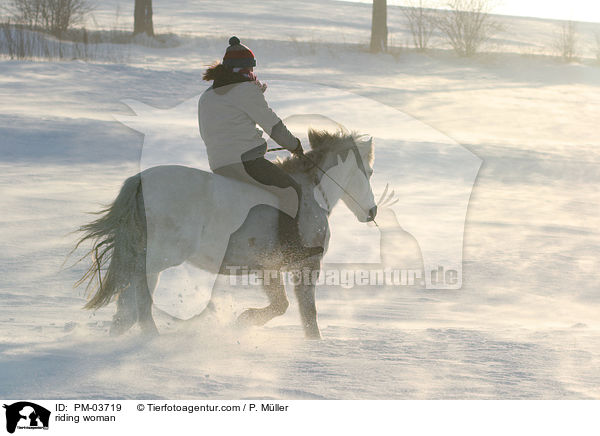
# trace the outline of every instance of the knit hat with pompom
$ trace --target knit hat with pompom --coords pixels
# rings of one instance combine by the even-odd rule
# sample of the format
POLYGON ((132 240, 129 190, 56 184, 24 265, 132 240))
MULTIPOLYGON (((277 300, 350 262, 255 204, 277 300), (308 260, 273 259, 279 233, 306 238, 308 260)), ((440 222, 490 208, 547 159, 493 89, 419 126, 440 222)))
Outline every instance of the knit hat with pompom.
POLYGON ((239 37, 233 36, 229 40, 230 45, 226 50, 222 64, 229 67, 236 68, 248 68, 256 66, 256 61, 253 52, 247 47, 240 43, 239 37))

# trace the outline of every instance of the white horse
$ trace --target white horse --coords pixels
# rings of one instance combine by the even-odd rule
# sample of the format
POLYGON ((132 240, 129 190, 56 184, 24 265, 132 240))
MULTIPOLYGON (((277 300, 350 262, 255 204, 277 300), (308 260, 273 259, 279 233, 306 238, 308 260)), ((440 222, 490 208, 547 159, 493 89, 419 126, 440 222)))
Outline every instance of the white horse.
MULTIPOLYGON (((203 270, 224 275, 240 270, 241 266, 256 270, 275 271, 277 275, 262 284, 271 304, 263 308, 245 310, 237 320, 245 324, 262 325, 274 317, 284 314, 289 304, 280 275, 284 270, 309 271, 307 277, 318 278, 322 256, 314 256, 292 264, 283 256, 277 230, 281 214, 295 215, 295 211, 279 207, 278 197, 257 187, 193 168, 171 165, 150 168, 126 180, 114 202, 101 212, 101 218, 79 228, 84 234, 76 246, 88 240, 94 241, 88 254, 94 261, 78 283, 90 280, 87 287, 94 287, 92 297, 84 308, 96 309, 106 305, 116 296, 118 306, 110 330, 111 335, 123 334, 138 321, 144 333, 157 334, 157 329, 152 316, 152 295, 161 271, 187 262, 203 270), (103 267, 107 264, 106 273, 102 276, 103 267)), ((305 246, 322 246, 326 251, 329 239, 328 216, 340 198, 361 222, 373 221, 377 210, 369 180, 373 171, 373 146, 371 138, 341 132, 335 133, 310 130, 309 135, 311 150, 306 153, 307 158, 291 157, 278 163, 301 185, 303 202, 299 205, 299 223, 302 242, 305 246)), ((320 338, 316 315, 314 280, 300 280, 295 289, 305 334, 310 338, 320 338)), ((213 297, 204 312, 213 308, 213 297)))

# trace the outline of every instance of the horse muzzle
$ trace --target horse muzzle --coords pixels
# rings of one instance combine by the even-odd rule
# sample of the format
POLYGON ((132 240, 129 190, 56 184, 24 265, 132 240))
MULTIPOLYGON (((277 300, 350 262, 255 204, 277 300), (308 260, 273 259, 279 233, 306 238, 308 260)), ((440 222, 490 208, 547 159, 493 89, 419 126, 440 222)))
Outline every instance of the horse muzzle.
POLYGON ((370 209, 368 213, 367 222, 375 221, 374 220, 377 214, 377 206, 374 206, 374 207, 370 209))

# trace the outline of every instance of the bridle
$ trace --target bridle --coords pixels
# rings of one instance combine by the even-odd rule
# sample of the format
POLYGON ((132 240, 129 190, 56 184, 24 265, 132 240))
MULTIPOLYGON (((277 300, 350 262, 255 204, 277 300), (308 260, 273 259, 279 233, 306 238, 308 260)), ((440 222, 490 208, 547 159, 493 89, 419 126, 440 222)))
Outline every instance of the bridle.
POLYGON ((325 203, 326 209, 327 207, 327 211, 328 215, 330 213, 332 209, 332 205, 330 204, 329 200, 325 191, 321 185, 320 180, 315 173, 313 180, 313 183, 319 191, 325 203))
MULTIPOLYGON (((357 204, 359 208, 363 210, 368 217, 370 211, 365 210, 361 204, 339 183, 333 178, 315 162, 310 158, 304 154, 301 154, 300 157, 306 160, 316 168, 324 175, 326 176, 334 183, 351 199, 357 204)), ((318 188, 322 195, 328 208, 328 212, 332 211, 331 210, 331 206, 323 189, 320 185, 319 180, 315 178, 314 182, 318 188)), ((365 175, 367 174, 362 163, 362 159, 359 154, 357 157, 356 155, 357 164, 361 165, 361 169, 365 175)), ((267 149, 267 152, 275 151, 288 150, 282 147, 275 148, 267 149)), ((378 227, 379 227, 377 223, 373 217, 372 222, 378 227)), ((357 150, 351 150, 356 153, 357 153, 357 150)))

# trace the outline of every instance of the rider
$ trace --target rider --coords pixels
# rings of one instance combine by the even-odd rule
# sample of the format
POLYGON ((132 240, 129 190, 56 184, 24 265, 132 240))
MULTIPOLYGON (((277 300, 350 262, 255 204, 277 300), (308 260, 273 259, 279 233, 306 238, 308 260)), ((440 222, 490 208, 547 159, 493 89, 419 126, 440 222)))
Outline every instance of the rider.
MULTIPOLYGON (((265 158, 267 145, 257 124, 277 143, 297 156, 303 156, 303 150, 299 139, 293 135, 268 105, 263 95, 267 86, 258 81, 253 71, 256 61, 252 51, 234 36, 229 39, 229 45, 221 63, 216 63, 207 69, 203 76, 205 81, 213 81, 213 85, 201 95, 198 105, 198 116, 200 133, 206 145, 209 164, 214 173, 251 183, 257 184, 266 189, 270 187, 285 188, 291 187, 297 192, 299 206, 301 199, 301 189, 298 183, 285 171, 265 158)), ((279 224, 279 237, 288 261, 298 260, 322 253, 323 247, 304 247, 301 242, 298 224, 298 212, 292 221, 280 213, 279 224)))

